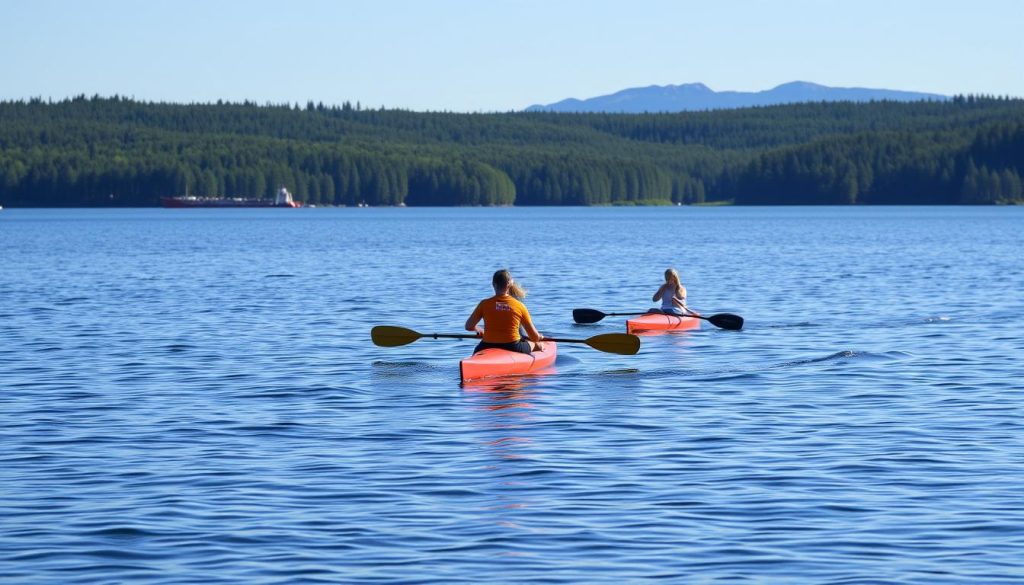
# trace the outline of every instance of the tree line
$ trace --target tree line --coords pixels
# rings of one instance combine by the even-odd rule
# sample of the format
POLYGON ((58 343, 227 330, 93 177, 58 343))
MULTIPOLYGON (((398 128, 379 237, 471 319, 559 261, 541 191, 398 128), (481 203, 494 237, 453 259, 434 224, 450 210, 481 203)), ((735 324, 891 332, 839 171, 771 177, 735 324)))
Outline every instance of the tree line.
POLYGON ((1024 118, 991 123, 971 132, 958 129, 923 133, 903 132, 871 133, 825 139, 806 145, 781 149, 762 154, 736 174, 734 189, 737 194, 736 202, 742 204, 985 204, 1024 202, 1021 176, 1024 172, 1024 118))
POLYGON ((460 113, 373 109, 345 103, 338 106, 252 103, 177 104, 142 102, 120 97, 79 96, 55 102, 36 99, 0 102, 0 204, 12 206, 152 206, 164 195, 269 196, 283 185, 306 203, 325 205, 577 205, 697 203, 725 201, 747 204, 978 204, 1024 202, 1024 100, 973 96, 928 102, 817 103, 671 114, 460 113))

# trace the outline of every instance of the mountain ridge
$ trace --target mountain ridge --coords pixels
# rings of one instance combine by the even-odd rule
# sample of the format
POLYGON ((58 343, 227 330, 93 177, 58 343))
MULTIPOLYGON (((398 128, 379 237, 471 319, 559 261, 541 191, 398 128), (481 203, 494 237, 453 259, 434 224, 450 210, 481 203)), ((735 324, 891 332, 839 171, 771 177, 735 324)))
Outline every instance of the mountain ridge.
POLYGON ((946 101, 951 97, 939 94, 898 90, 852 87, 831 87, 805 81, 795 81, 781 84, 771 89, 754 92, 731 91, 727 90, 718 92, 699 82, 662 86, 654 85, 624 89, 614 93, 585 99, 569 98, 549 104, 536 104, 525 108, 527 112, 593 112, 626 113, 699 111, 775 105, 808 102, 831 102, 842 101, 863 102, 889 100, 894 101, 946 101))

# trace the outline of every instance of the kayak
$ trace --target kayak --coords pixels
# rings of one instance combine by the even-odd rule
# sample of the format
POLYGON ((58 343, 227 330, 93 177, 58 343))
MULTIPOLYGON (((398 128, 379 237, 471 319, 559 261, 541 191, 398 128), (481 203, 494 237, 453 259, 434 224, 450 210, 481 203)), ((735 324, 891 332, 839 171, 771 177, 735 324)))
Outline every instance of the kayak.
POLYGON ((493 376, 516 374, 524 374, 544 369, 553 365, 557 356, 557 343, 552 341, 543 341, 544 351, 527 354, 501 349, 486 349, 460 361, 460 370, 462 381, 470 380, 493 376))
POLYGON ((653 313, 655 314, 647 314, 627 320, 626 324, 628 333, 634 333, 640 331, 659 331, 699 329, 701 325, 701 319, 694 317, 679 316, 653 313))

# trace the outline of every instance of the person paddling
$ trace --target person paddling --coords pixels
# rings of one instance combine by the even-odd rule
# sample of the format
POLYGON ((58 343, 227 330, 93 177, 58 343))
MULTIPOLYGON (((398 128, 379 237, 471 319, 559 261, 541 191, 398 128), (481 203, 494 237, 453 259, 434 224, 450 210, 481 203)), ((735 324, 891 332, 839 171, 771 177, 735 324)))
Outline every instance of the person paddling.
POLYGON ((499 270, 491 277, 495 296, 480 301, 466 323, 465 327, 467 331, 474 331, 483 339, 475 348, 474 353, 491 348, 498 348, 527 354, 543 350, 542 342, 543 337, 534 326, 527 307, 513 295, 525 296, 525 292, 516 285, 509 270, 499 270), (521 324, 530 340, 523 339, 520 330, 521 324), (481 318, 484 322, 484 328, 477 327, 481 318))
POLYGON ((664 275, 665 281, 651 299, 656 302, 660 300, 661 304, 660 308, 653 308, 648 311, 651 313, 658 313, 675 315, 698 314, 686 307, 686 288, 682 285, 677 270, 670 268, 665 271, 664 275))

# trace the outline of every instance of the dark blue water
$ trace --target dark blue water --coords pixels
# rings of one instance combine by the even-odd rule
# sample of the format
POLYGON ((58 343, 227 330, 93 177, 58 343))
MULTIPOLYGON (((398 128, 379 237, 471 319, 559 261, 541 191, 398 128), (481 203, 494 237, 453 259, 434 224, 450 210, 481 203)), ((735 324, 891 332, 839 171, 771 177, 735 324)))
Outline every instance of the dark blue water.
POLYGON ((562 209, 22 210, 0 211, 0 581, 7 583, 645 583, 1023 583, 1024 571, 1024 208, 566 208, 562 209), (573 338, 624 330, 621 317, 582 327, 570 319, 574 306, 614 311, 645 309, 667 266, 678 267, 697 310, 742 314, 747 327, 644 337, 640 355, 618 356, 564 343, 554 373, 460 386, 457 363, 472 343, 431 339, 388 350, 369 343, 370 326, 389 323, 427 332, 458 332, 497 268, 508 267, 531 290, 527 302, 542 332, 573 338))

